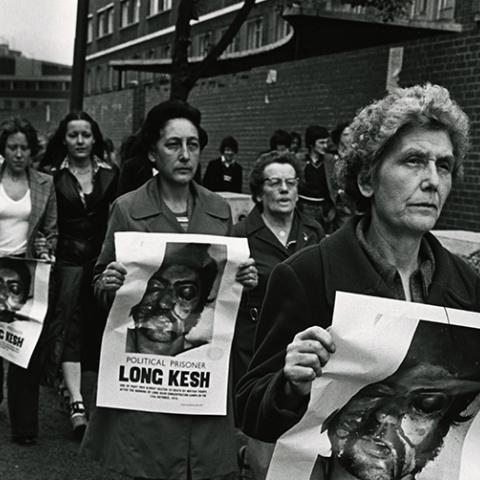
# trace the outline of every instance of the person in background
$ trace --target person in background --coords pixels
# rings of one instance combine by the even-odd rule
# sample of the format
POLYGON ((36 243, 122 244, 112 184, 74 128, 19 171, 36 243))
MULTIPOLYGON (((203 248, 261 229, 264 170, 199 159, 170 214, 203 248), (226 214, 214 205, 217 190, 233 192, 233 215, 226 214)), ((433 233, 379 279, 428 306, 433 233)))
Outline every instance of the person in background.
MULTIPOLYGON (((123 284, 128 273, 123 265, 115 260, 114 233, 122 231, 181 233, 196 233, 225 236, 231 234, 232 222, 230 208, 220 196, 199 185, 193 180, 200 158, 200 154, 209 139, 202 128, 200 111, 180 99, 159 103, 149 111, 139 134, 147 156, 159 173, 138 189, 118 198, 113 205, 103 246, 95 268, 95 287, 97 298, 109 308, 117 291, 123 284)), ((135 478, 152 479, 185 479, 224 480, 236 478, 237 463, 233 416, 229 394, 226 416, 194 415, 180 415, 98 407, 94 409, 82 446, 82 452, 88 456, 98 460, 106 467, 135 478)), ((236 279, 246 287, 253 288, 257 285, 258 275, 253 259, 248 259, 237 271, 236 279)))
POLYGON ((207 166, 203 180, 203 186, 213 191, 241 193, 242 189, 242 166, 236 161, 235 157, 238 153, 238 143, 234 137, 229 136, 222 139, 220 146, 221 157, 210 161, 207 166))
POLYGON ((82 360, 85 368, 93 369, 97 368, 102 333, 105 322, 105 312, 98 308, 95 302, 92 288, 93 268, 101 248, 107 226, 109 209, 116 195, 117 188, 118 168, 105 159, 105 144, 98 124, 88 113, 78 111, 67 114, 62 120, 47 146, 43 164, 43 168, 53 174, 57 198, 59 235, 57 249, 57 261, 54 271, 54 304, 51 311, 52 321, 64 334, 59 336, 59 345, 56 350, 61 357, 61 365, 73 432, 80 437, 86 427, 87 419, 81 388, 82 360))
MULTIPOLYGON (((255 206, 248 216, 234 226, 234 236, 248 238, 250 253, 255 260, 259 277, 258 286, 243 293, 237 317, 235 333, 232 349, 232 382, 234 388, 245 373, 254 351, 254 338, 259 314, 270 274, 275 265, 285 260, 291 255, 307 246, 316 244, 326 235, 319 223, 300 213, 296 207, 298 199, 298 186, 301 168, 294 154, 274 151, 260 156, 255 163, 250 175, 250 188, 255 206)), ((266 444, 252 438, 248 441, 244 456, 245 463, 249 466, 254 480, 264 479, 273 448, 273 444, 266 444)))
POLYGON ((291 140, 290 151, 295 154, 299 154, 301 150, 302 145, 302 141, 301 136, 298 132, 294 131, 293 130, 290 134, 291 140))
MULTIPOLYGON (((14 256, 40 259, 51 262, 55 261, 55 252, 57 237, 57 215, 55 191, 52 178, 48 175, 37 171, 31 167, 32 158, 38 153, 37 134, 33 126, 25 119, 13 118, 0 124, 0 153, 4 159, 0 167, 0 256, 14 256)), ((28 368, 24 369, 12 363, 9 364, 7 383, 8 405, 10 417, 12 442, 26 446, 35 444, 38 436, 38 409, 40 376, 44 359, 46 341, 45 328, 32 355, 28 368)), ((3 365, 0 358, 0 392, 3 385, 3 365)), ((2 286, 2 296, 6 293, 5 286, 2 286)))
MULTIPOLYGON (((335 292, 342 291, 480 312, 480 278, 471 266, 444 248, 431 232, 451 191, 453 183, 461 173, 469 142, 469 119, 444 87, 428 84, 395 90, 361 110, 343 134, 340 146, 340 156, 345 165, 344 175, 346 191, 355 199, 359 215, 353 218, 317 246, 310 247, 276 267, 271 275, 261 313, 255 341, 256 350, 246 375, 241 379, 237 388, 236 405, 242 427, 247 434, 264 441, 274 441, 299 421, 305 413, 314 379, 319 377, 336 348, 328 329, 332 320, 335 292)), ((450 356, 463 349, 463 341, 444 328, 442 335, 444 341, 452 346, 450 356)), ((471 359, 470 366, 473 380, 478 381, 480 376, 478 361, 471 359)), ((352 478, 345 470, 333 478, 352 478)), ((391 420, 390 427, 397 426, 391 420)))
POLYGON ((286 131, 281 129, 277 129, 270 138, 269 145, 270 143, 270 151, 275 150, 279 152, 285 152, 290 151, 291 143, 292 140, 290 134, 286 131))

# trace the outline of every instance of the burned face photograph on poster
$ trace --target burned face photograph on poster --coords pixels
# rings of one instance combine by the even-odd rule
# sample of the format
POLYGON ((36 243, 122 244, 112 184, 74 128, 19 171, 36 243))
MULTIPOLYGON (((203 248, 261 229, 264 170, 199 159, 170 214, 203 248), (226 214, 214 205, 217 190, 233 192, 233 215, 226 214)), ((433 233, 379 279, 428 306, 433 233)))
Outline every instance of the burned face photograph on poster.
POLYGON ((209 343, 212 337, 213 329, 211 313, 206 307, 211 306, 215 301, 219 283, 226 261, 226 245, 218 245, 187 243, 167 243, 163 262, 148 280, 141 300, 131 308, 130 313, 135 325, 127 330, 126 353, 141 353, 173 356, 196 347, 209 343))
MULTIPOLYGON (((319 480, 470 480, 480 478, 480 462, 470 455, 480 444, 480 315, 464 311, 467 316, 474 316, 473 327, 466 322, 438 322, 423 316, 417 319, 380 313, 376 314, 358 341, 359 352, 344 352, 343 348, 355 348, 355 335, 360 327, 350 323, 351 332, 348 339, 339 331, 344 340, 337 337, 337 351, 331 358, 332 365, 325 369, 323 385, 313 389, 311 401, 302 421, 307 432, 304 438, 314 455, 310 455, 311 465, 298 479, 319 480), (392 326, 394 322, 404 322, 405 330, 400 326, 392 326), (383 360, 385 368, 380 365, 373 367, 374 363, 383 360), (476 473, 474 477, 469 473, 472 468, 476 473), (391 359, 386 358, 391 347, 391 359), (384 351, 371 352, 367 349, 384 351)), ((274 455, 273 470, 278 469, 281 450, 274 455)), ((290 452, 290 463, 294 454, 290 452)))

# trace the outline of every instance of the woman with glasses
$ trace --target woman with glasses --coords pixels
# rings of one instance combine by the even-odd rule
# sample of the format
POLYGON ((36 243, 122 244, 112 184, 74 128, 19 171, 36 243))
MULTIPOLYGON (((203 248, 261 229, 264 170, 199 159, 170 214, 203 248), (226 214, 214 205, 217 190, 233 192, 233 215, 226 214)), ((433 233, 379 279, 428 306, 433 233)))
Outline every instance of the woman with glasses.
MULTIPOLYGON (((304 247, 316 244, 325 235, 322 227, 314 220, 302 214, 297 209, 299 175, 301 171, 294 154, 274 151, 262 155, 257 159, 250 176, 250 188, 255 206, 248 216, 234 227, 234 235, 242 237, 247 237, 251 255, 255 260, 260 278, 256 288, 244 292, 238 314, 232 352, 232 375, 234 386, 246 371, 252 356, 257 317, 265 294, 268 279, 273 267, 304 247)), ((262 444, 250 439, 246 455, 255 480, 263 479, 270 458, 271 446, 262 444)))

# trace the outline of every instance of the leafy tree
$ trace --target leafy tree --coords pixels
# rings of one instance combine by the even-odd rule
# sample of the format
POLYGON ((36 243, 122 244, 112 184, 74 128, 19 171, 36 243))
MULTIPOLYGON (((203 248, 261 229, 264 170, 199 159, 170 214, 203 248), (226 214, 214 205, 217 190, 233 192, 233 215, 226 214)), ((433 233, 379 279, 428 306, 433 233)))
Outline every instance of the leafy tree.
POLYGON ((353 7, 359 6, 372 7, 378 10, 379 13, 384 21, 391 21, 397 17, 403 16, 407 13, 413 2, 413 0, 342 0, 342 3, 349 4, 353 7))

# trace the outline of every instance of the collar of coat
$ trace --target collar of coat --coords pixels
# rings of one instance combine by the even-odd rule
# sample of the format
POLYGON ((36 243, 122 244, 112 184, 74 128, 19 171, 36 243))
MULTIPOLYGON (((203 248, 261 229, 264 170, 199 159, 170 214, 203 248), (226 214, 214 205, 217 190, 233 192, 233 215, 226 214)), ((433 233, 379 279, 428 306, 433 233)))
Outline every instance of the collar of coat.
MULTIPOLYGON (((324 267, 324 271, 328 302, 333 306, 336 291, 344 291, 390 298, 392 293, 382 278, 375 269, 362 247, 355 234, 356 225, 359 221, 359 217, 351 219, 340 229, 322 241, 320 245, 320 253, 324 267)), ((432 250, 435 261, 435 270, 425 303, 467 310, 477 310, 479 301, 478 294, 480 290, 480 280, 472 268, 455 255, 446 250, 431 233, 427 233, 424 237, 432 250)))
MULTIPOLYGON (((161 197, 161 188, 159 174, 149 180, 145 184, 135 191, 135 195, 132 206, 131 214, 134 219, 141 219, 160 214, 166 214, 168 208, 163 201, 161 197)), ((219 196, 192 181, 190 184, 191 191, 194 198, 195 207, 214 217, 225 219, 229 219, 230 213, 228 204, 219 196)))

